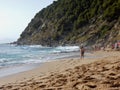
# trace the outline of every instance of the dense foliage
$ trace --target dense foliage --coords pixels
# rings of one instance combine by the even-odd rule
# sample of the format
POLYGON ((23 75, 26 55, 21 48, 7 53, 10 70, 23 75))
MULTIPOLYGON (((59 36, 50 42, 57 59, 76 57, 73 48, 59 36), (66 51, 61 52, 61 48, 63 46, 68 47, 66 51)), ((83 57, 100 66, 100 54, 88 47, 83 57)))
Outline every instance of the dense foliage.
MULTIPOLYGON (((82 40, 81 38, 82 34, 84 35, 87 31, 81 29, 84 28, 86 26, 90 25, 95 24, 98 22, 103 22, 105 21, 109 23, 115 20, 118 20, 120 16, 120 0, 57 0, 59 1, 54 1, 53 4, 52 4, 47 7, 43 9, 38 13, 36 14, 35 18, 34 18, 26 29, 21 36, 21 37, 19 40, 20 42, 21 38, 26 37, 25 35, 31 36, 34 32, 35 31, 43 31, 39 33, 42 33, 43 37, 42 38, 41 34, 35 35, 33 35, 34 39, 43 38, 36 41, 44 41, 51 40, 57 42, 62 42, 66 43, 69 41, 73 42, 74 41, 78 42, 82 40), (42 23, 43 25, 45 22, 45 27, 43 28, 38 30, 42 23), (32 29, 29 29, 28 31, 28 27, 32 27, 32 29), (30 24, 34 22, 37 22, 33 24, 30 24), (52 35, 49 34, 52 33, 52 35), (42 18, 42 22, 41 20, 42 18), (84 32, 84 34, 82 33, 84 32), (36 20, 37 19, 39 20, 36 20)), ((108 30, 109 31, 111 28, 113 28, 108 25, 103 25, 98 29, 99 33, 99 38, 104 37, 104 36, 108 30)), ((85 38, 83 39, 84 41, 90 38, 89 37, 88 35, 85 40, 85 38)))

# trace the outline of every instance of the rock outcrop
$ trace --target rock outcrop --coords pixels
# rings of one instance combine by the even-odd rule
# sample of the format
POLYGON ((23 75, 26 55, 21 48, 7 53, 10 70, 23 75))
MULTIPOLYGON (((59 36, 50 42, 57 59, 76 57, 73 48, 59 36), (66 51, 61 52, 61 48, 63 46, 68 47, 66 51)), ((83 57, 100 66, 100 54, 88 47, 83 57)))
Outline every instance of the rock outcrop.
POLYGON ((32 44, 37 44, 53 46, 71 44, 78 44, 83 43, 87 45, 91 45, 96 43, 107 44, 105 43, 115 42, 116 40, 120 40, 120 12, 119 14, 120 8, 120 0, 74 0, 57 0, 59 1, 54 1, 52 4, 38 12, 25 29, 16 43, 20 45, 27 44, 27 45, 32 44))

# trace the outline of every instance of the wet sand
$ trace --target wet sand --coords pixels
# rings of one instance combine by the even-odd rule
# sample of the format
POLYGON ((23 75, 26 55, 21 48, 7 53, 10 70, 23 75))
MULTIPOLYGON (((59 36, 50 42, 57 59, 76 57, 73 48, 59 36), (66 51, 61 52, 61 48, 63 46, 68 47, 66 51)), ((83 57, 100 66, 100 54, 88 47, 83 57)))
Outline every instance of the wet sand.
POLYGON ((42 64, 43 63, 38 63, 40 64, 23 64, 14 66, 6 67, 0 69, 0 78, 4 77, 18 73, 30 70, 34 69, 42 64))
POLYGON ((94 52, 94 53, 90 55, 97 58, 88 58, 84 59, 74 58, 63 60, 56 61, 45 63, 34 69, 27 71, 22 72, 17 74, 6 76, 8 77, 0 78, 0 90, 120 90, 120 52, 116 52, 112 51, 113 52, 106 52, 100 51, 98 52, 94 52), (99 56, 99 58, 96 57, 99 56))

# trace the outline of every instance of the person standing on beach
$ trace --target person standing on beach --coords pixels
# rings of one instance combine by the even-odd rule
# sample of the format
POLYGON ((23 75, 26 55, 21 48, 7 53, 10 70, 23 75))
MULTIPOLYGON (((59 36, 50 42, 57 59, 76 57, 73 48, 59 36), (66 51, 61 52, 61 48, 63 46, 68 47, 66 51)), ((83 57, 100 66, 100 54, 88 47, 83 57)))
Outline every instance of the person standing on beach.
POLYGON ((80 55, 81 59, 84 58, 85 49, 82 45, 80 48, 80 55))

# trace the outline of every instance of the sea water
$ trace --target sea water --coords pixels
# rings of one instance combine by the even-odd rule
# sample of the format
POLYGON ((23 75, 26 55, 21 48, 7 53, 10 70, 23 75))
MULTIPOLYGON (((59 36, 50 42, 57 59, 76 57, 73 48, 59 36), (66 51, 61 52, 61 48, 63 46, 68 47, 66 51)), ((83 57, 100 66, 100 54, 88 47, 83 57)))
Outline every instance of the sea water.
POLYGON ((77 46, 66 46, 50 47, 46 47, 39 45, 20 45, 22 46, 7 44, 0 44, 0 68, 14 66, 24 64, 30 64, 39 63, 48 62, 54 60, 56 60, 67 57, 73 56, 75 55, 70 53, 73 52, 79 51, 79 47, 77 46))

